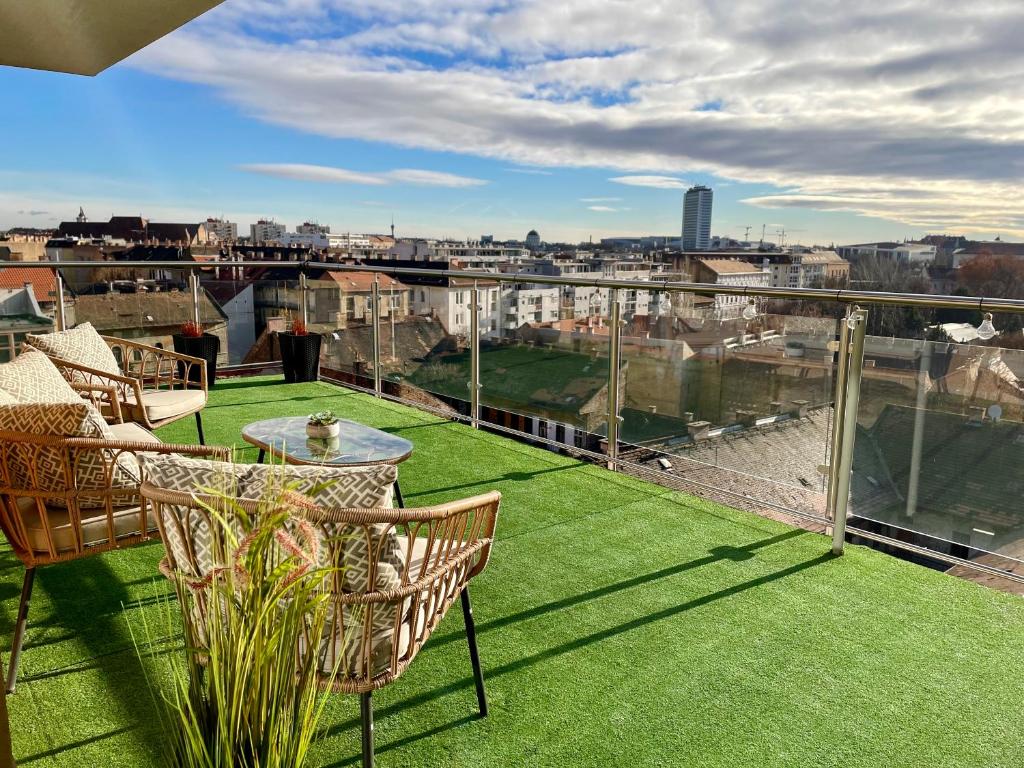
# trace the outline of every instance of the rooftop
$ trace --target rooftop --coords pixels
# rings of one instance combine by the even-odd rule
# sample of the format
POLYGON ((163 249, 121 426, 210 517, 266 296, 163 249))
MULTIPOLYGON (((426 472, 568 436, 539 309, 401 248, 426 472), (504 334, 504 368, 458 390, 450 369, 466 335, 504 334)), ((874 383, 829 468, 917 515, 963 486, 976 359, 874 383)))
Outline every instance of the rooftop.
MULTIPOLYGON (((408 504, 438 503, 494 488, 505 494, 491 566, 474 583, 474 606, 492 714, 478 721, 461 617, 453 611, 405 676, 378 693, 376 735, 379 766, 532 766, 681 765, 698 753, 700 765, 875 766, 907 759, 929 766, 1015 765, 1020 763, 1019 703, 1024 697, 1024 600, 853 545, 835 559, 827 538, 325 383, 285 385, 273 378, 219 381, 205 412, 209 443, 238 444, 241 426, 266 414, 299 415, 324 408, 413 440, 415 453, 400 469, 408 504)), ((144 618, 154 622, 170 589, 155 569, 163 548, 155 544, 43 569, 38 574, 18 693, 9 698, 15 750, 20 766, 149 766, 157 761, 155 711, 132 644, 144 618)), ((314 765, 358 765, 358 703, 353 696, 332 695, 324 720, 328 740, 314 754, 314 765)), ((6 550, 0 562, 0 614, 9 637, 17 604, 20 569, 6 550)), ((184 420, 161 431, 166 440, 192 441, 194 425, 184 420)), ((177 653, 181 639, 171 633, 158 651, 177 653)))
POLYGON ((56 278, 55 271, 51 269, 37 269, 14 266, 8 266, 0 268, 0 289, 21 289, 27 284, 31 283, 36 300, 43 303, 56 301, 56 278))
POLYGON ((729 259, 702 258, 698 260, 706 268, 719 274, 739 274, 758 273, 762 271, 760 267, 745 261, 729 259))

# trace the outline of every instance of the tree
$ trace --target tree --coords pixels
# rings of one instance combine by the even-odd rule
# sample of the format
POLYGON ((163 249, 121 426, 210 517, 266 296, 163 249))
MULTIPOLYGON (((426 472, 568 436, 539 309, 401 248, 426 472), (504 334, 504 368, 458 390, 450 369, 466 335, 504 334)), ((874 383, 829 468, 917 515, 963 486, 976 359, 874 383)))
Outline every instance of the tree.
MULTIPOLYGON (((1018 299, 1024 299, 1024 258, 1011 255, 995 255, 986 250, 963 264, 959 270, 958 282, 966 294, 976 297, 1018 299)), ((1017 331, 1024 327, 1024 314, 1000 314, 995 316, 993 322, 1003 335, 1017 331)), ((980 318, 980 313, 975 313, 976 317, 980 318)))
MULTIPOLYGON (((931 292, 931 285, 925 274, 903 265, 873 256, 860 259, 852 268, 851 281, 855 289, 896 293, 927 294, 931 292)), ((919 337, 922 330, 934 321, 933 311, 917 307, 876 305, 871 307, 868 313, 867 334, 874 335, 913 338, 919 337)))

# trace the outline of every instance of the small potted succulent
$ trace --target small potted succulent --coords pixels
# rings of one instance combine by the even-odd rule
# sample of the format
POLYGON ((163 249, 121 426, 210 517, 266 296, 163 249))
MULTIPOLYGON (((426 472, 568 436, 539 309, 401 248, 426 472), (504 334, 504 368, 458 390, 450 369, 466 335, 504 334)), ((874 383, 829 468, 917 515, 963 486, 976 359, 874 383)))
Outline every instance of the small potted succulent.
POLYGON ((308 418, 306 426, 306 432, 307 436, 314 439, 328 441, 340 436, 340 425, 338 417, 335 413, 329 410, 312 413, 308 418))
MULTIPOLYGON (((206 363, 207 381, 208 388, 213 388, 215 383, 220 341, 219 337, 213 334, 204 332, 201 324, 190 320, 182 325, 179 333, 173 335, 173 345, 176 352, 203 359, 206 363)), ((190 367, 188 373, 188 380, 194 382, 200 382, 200 372, 198 367, 190 367)), ((179 375, 184 375, 184 365, 179 362, 179 375)))
POLYGON ((320 350, 322 339, 318 333, 309 333, 304 321, 297 318, 291 322, 290 331, 278 333, 283 369, 286 383, 318 381, 319 373, 320 350))

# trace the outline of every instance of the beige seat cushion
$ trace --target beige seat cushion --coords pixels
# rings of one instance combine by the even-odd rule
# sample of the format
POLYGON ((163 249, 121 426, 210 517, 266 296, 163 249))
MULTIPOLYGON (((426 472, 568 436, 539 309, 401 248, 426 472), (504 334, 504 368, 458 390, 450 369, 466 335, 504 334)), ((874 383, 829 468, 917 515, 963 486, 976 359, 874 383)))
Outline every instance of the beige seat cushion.
MULTIPOLYGON (((197 389, 177 389, 175 390, 155 390, 142 393, 142 406, 145 410, 145 416, 151 422, 156 422, 197 411, 204 407, 206 403, 206 393, 197 389)), ((134 394, 129 394, 125 401, 132 409, 138 409, 134 394)))
POLYGON ((124 441, 159 444, 161 441, 153 433, 141 426, 133 422, 126 422, 119 424, 111 424, 107 426, 113 438, 119 441, 124 441))
MULTIPOLYGON (((121 370, 113 353, 105 341, 89 322, 85 322, 72 329, 46 334, 27 334, 26 343, 51 357, 57 358, 109 374, 120 374, 121 370)), ((85 378, 80 374, 76 374, 76 378, 85 378)))
POLYGON ((15 400, 22 403, 82 403, 82 396, 70 386, 57 368, 44 353, 36 350, 26 350, 12 361, 0 365, 0 388, 15 400))
MULTIPOLYGON (((67 509, 47 506, 45 524, 34 500, 26 497, 20 497, 17 502, 26 530, 29 546, 36 552, 43 554, 49 553, 46 531, 48 524, 52 533, 54 546, 57 554, 75 550, 75 531, 67 509)), ((113 509, 114 534, 116 539, 139 534, 141 527, 140 506, 113 509)), ((106 513, 83 517, 82 524, 83 547, 107 543, 109 539, 108 519, 106 513)), ((146 522, 147 531, 151 533, 157 529, 156 519, 150 514, 146 522)))

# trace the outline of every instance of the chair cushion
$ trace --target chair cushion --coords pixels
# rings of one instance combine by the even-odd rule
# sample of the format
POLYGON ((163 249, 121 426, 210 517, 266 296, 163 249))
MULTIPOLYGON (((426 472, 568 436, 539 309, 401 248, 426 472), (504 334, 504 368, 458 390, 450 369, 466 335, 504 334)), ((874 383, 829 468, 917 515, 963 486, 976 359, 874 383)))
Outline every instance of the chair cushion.
POLYGON ((19 403, 82 403, 82 396, 70 386, 57 368, 44 353, 36 350, 26 350, 12 361, 0 365, 0 388, 19 403))
MULTIPOLYGON (((31 549, 39 553, 49 553, 46 531, 48 523, 56 554, 75 550, 75 532, 67 509, 45 505, 46 519, 45 524, 34 499, 20 496, 17 503, 31 549)), ((115 540, 141 533, 141 506, 137 505, 113 509, 112 516, 115 540)), ((110 537, 107 513, 99 513, 82 519, 82 537, 84 547, 107 543, 110 537)), ((147 533, 152 533, 157 527, 155 517, 148 515, 146 523, 147 533)))
MULTIPOLYGON (((285 485, 310 497, 315 502, 328 507, 370 509, 390 507, 398 468, 392 465, 344 467, 279 465, 243 465, 169 456, 143 458, 144 474, 151 483, 163 489, 190 492, 204 488, 251 500, 276 497, 285 485)), ((359 525, 325 522, 314 525, 321 543, 321 566, 341 567, 340 589, 344 592, 380 591, 401 586, 405 560, 396 531, 388 524, 359 525)), ((179 568, 197 577, 205 576, 217 564, 211 524, 206 515, 184 507, 164 505, 161 509, 165 542, 179 568)), ((323 639, 324 669, 332 669, 339 652, 345 654, 340 668, 348 674, 363 675, 361 646, 368 627, 363 614, 348 607, 342 620, 343 629, 335 628, 334 607, 327 626, 329 635, 323 639)), ((384 671, 390 663, 398 605, 375 606, 369 623, 372 675, 384 671)))
MULTIPOLYGON (((105 341, 89 322, 84 322, 72 329, 46 334, 27 334, 26 343, 49 356, 94 369, 103 373, 120 374, 121 370, 113 353, 105 341)), ((85 378, 80 374, 76 374, 76 378, 85 378)))
POLYGON ((113 438, 119 441, 160 444, 162 442, 154 434, 140 425, 133 422, 126 422, 118 424, 109 424, 108 428, 113 438))
MULTIPOLYGON (((106 506, 104 496, 91 496, 81 491, 113 489, 122 490, 137 488, 140 481, 139 465, 134 455, 109 449, 99 450, 70 449, 13 440, 6 443, 3 452, 12 485, 19 488, 57 494, 62 494, 72 490, 65 467, 66 460, 79 494, 78 503, 83 510, 106 506)), ((114 440, 114 435, 95 407, 79 397, 74 403, 20 403, 0 406, 0 430, 40 436, 93 438, 114 440)), ((53 499, 49 504, 63 506, 65 501, 53 499)))
MULTIPOLYGON (((142 396, 142 406, 145 412, 145 417, 151 422, 156 422, 197 411, 206 405, 206 393, 199 389, 176 389, 174 390, 161 390, 143 391, 142 396)), ((124 401, 134 410, 138 408, 134 394, 129 392, 124 401)))

